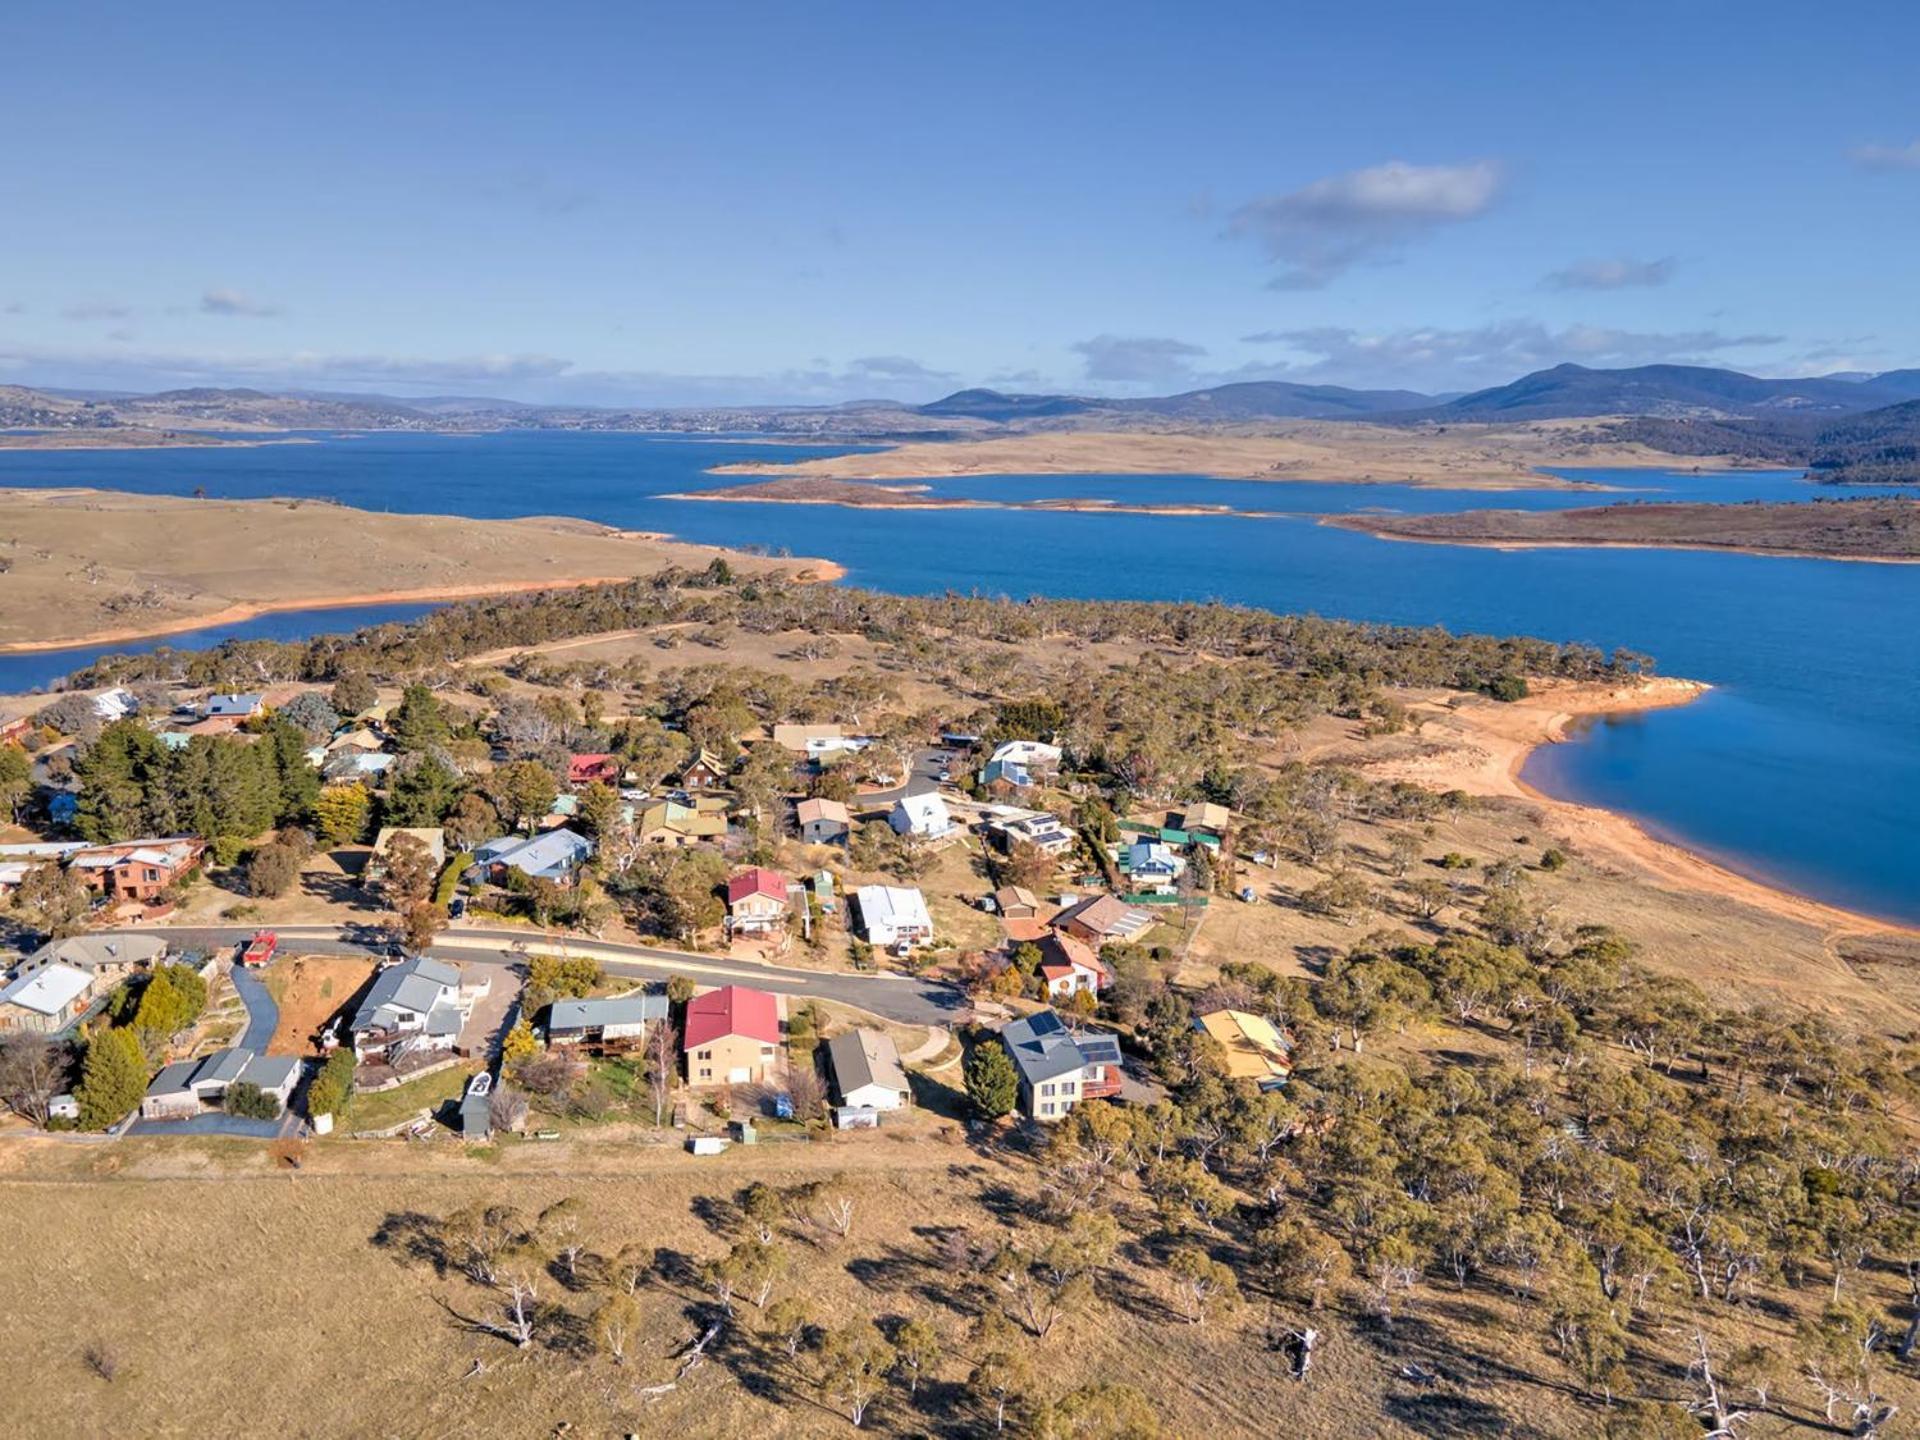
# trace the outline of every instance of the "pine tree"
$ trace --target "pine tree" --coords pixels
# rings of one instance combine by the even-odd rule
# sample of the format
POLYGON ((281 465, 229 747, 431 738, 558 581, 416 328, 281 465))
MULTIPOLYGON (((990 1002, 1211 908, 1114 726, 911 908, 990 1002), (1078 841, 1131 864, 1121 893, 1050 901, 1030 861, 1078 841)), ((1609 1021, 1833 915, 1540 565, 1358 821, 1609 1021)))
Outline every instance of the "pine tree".
POLYGON ((415 683, 405 688, 401 702, 392 714, 392 730, 396 744, 404 752, 422 751, 446 741, 449 728, 439 702, 427 686, 415 683))
POLYGON ((1007 1115, 1013 1110, 1018 1098, 1018 1076, 1004 1047, 997 1042, 984 1042, 976 1047, 966 1063, 965 1084, 970 1100, 983 1117, 993 1119, 1007 1115))
POLYGON ((89 1040, 83 1064, 82 1082, 75 1093, 83 1129, 103 1130, 121 1120, 139 1106, 148 1084, 147 1064, 134 1032, 128 1029, 109 1029, 89 1040))

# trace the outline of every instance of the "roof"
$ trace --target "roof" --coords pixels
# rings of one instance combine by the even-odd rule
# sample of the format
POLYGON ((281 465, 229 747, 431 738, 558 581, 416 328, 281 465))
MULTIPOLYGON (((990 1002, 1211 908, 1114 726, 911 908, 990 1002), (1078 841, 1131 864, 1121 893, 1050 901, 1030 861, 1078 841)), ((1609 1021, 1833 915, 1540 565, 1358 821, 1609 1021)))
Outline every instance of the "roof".
POLYGON ((0 1004, 10 1004, 44 1015, 55 1016, 93 987, 93 976, 85 971, 56 963, 21 976, 0 989, 0 1004))
POLYGON ((728 766, 710 750, 701 748, 684 768, 682 773, 698 768, 704 768, 715 774, 725 774, 728 766))
POLYGON ((843 738, 843 728, 838 724, 775 724, 772 729, 771 737, 774 743, 788 749, 804 752, 809 741, 826 740, 835 740, 843 738))
POLYGON ((1058 765, 1064 756, 1061 747, 1044 742, 1029 740, 1010 740, 999 745, 991 754, 989 762, 1011 762, 1023 765, 1058 765))
POLYGON ((195 1060, 184 1060, 171 1063, 162 1068, 149 1084, 145 1093, 149 1096, 185 1093, 189 1090, 192 1077, 202 1062, 195 1060))
POLYGON ((376 857, 386 854, 395 838, 401 835, 409 835, 421 841, 436 860, 443 860, 445 852, 445 830, 440 827, 382 827, 377 833, 372 852, 376 857))
POLYGON ((1072 922, 1099 935, 1129 938, 1147 928, 1154 918, 1145 912, 1130 907, 1111 895, 1101 894, 1075 902, 1054 918, 1056 926, 1072 922))
POLYGON ((910 1088, 893 1040, 883 1032, 866 1028, 859 1028, 831 1038, 826 1044, 833 1072, 842 1095, 872 1085, 878 1085, 905 1094, 910 1088))
POLYGON ((668 1013, 668 1000, 662 992, 643 992, 612 998, 555 1000, 549 1009, 548 1032, 618 1025, 650 1023, 665 1018, 668 1013))
POLYGON ((839 823, 843 825, 850 824, 850 815, 846 805, 836 800, 821 798, 808 798, 800 801, 796 808, 797 820, 803 825, 824 821, 839 823))
POLYGON ((380 971, 353 1018, 351 1029, 358 1032, 379 1028, 383 1025, 382 1012, 390 1008, 426 1015, 431 1012, 446 990, 458 988, 459 972, 451 966, 424 956, 416 956, 380 971))
POLYGON ((288 1085, 296 1077, 300 1064, 299 1058, 288 1056, 255 1056, 249 1060, 239 1078, 241 1082, 255 1084, 263 1090, 278 1090, 288 1085))
POLYGON ((724 813, 697 808, 670 801, 661 801, 650 806, 641 814, 639 827, 643 834, 661 830, 668 830, 691 836, 718 836, 726 834, 727 824, 724 813))
MULTIPOLYGON (((1025 1018, 1011 1022, 1001 1030, 999 1038, 1022 1077, 1031 1086, 1072 1073, 1101 1060, 1091 1056, 1054 1011, 1045 1010, 1025 1018)), ((1111 1048, 1112 1054, 1107 1063, 1118 1063, 1118 1049, 1110 1037, 1089 1037, 1088 1042, 1099 1039, 1101 1051, 1111 1048)))
POLYGON ((785 903, 789 887, 788 877, 778 872, 762 867, 753 867, 730 878, 727 885, 726 898, 730 907, 753 897, 764 897, 785 903))
POLYGON ((154 963, 167 953, 167 942, 157 935, 130 934, 126 935, 86 935, 48 942, 29 956, 28 963, 37 967, 55 963, 86 970, 97 970, 121 965, 154 963))
POLYGON ((203 708, 207 716, 250 715, 264 704, 264 696, 257 692, 239 693, 216 693, 208 697, 203 708))
POLYGON ((570 782, 588 780, 605 773, 611 767, 618 770, 613 764, 614 758, 611 753, 570 754, 568 761, 568 778, 570 782))
POLYGON ((856 889, 855 897, 860 906, 863 921, 870 933, 877 927, 894 929, 922 928, 930 931, 933 925, 922 892, 916 888, 867 885, 856 889))
POLYGON ((1226 1064, 1229 1075, 1237 1079, 1261 1079, 1290 1076, 1291 1068, 1287 1045, 1277 1028, 1268 1019, 1243 1011, 1222 1008, 1196 1018, 1195 1025, 1217 1041, 1226 1052, 1226 1064))
POLYGON ((1200 829, 1221 832, 1228 828, 1232 815, 1227 807, 1213 802, 1203 802, 1184 811, 1180 816, 1181 828, 1189 830, 1200 829))
POLYGON ((992 896, 997 910, 1004 915, 1013 908, 1038 909, 1039 902, 1031 890, 1020 886, 1003 886, 993 892, 992 896))
POLYGON ((484 863, 506 865, 537 878, 568 872, 592 853, 592 842, 563 826, 530 838, 507 836, 486 843, 476 854, 484 863))
POLYGON ((728 986, 696 996, 687 1006, 683 1049, 690 1050, 727 1036, 740 1035, 769 1044, 779 1044, 781 1037, 777 1002, 774 995, 740 986, 728 986))
POLYGON ((210 1053, 203 1059, 193 1075, 192 1082, 196 1087, 205 1084, 227 1085, 240 1080, 248 1066, 255 1058, 252 1051, 238 1048, 227 1048, 210 1053))
POLYGON ((1112 970, 1091 945, 1070 934, 1054 932, 1047 935, 1039 944, 1047 963, 1063 966, 1084 968, 1108 980, 1112 977, 1112 970))
POLYGON ((1010 759, 1002 760, 997 759, 988 761, 981 771, 981 784, 991 784, 998 780, 1004 780, 1012 785, 1025 788, 1033 783, 1028 765, 1024 762, 1010 759))
POLYGON ((951 828, 953 823, 944 800, 938 793, 928 792, 903 796, 893 807, 894 829, 900 829, 899 820, 904 819, 914 831, 939 832, 951 828))

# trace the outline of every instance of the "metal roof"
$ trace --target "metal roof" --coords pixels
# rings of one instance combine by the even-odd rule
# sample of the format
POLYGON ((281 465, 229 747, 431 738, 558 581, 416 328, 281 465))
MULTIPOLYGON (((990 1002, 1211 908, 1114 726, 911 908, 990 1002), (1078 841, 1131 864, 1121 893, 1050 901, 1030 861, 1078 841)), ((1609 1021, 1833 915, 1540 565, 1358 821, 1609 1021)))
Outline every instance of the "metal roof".
POLYGON ((835 1079, 843 1097, 857 1090, 876 1084, 904 1094, 911 1090, 891 1037, 877 1030, 860 1028, 833 1037, 826 1044, 835 1079))
POLYGON ((592 999, 566 999, 554 1001, 550 1009, 548 1024, 549 1032, 619 1025, 650 1023, 665 1018, 668 1012, 668 1000, 662 992, 643 992, 624 996, 592 999))

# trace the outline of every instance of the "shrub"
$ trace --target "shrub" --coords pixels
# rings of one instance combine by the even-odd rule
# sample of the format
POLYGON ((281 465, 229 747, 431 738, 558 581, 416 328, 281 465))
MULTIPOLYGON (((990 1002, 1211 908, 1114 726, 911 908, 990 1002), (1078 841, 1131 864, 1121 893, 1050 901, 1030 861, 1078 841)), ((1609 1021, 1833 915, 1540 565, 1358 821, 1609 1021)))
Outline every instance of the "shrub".
POLYGON ((224 1094, 223 1107, 228 1115, 264 1120, 277 1119, 281 1112, 281 1105, 276 1097, 262 1090, 258 1085, 251 1082, 241 1081, 229 1085, 224 1094))

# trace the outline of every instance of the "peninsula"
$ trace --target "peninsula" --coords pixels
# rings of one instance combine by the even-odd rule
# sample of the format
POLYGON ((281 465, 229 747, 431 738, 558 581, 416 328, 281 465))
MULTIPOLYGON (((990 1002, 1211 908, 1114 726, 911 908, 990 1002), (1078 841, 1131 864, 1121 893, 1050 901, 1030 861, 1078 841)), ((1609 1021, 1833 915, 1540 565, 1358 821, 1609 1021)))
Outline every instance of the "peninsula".
POLYGON ((1920 559, 1920 500, 1900 496, 1827 501, 1721 504, 1697 503, 1631 503, 1548 511, 1478 510, 1448 514, 1353 514, 1327 518, 1323 523, 1387 538, 1505 548, 1618 546, 1729 550, 1761 554, 1909 563, 1920 559))
POLYGON ((675 566, 702 568, 724 552, 734 569, 831 579, 843 572, 828 561, 763 559, 568 518, 477 520, 447 516, 372 513, 312 500, 202 500, 77 489, 0 489, 0 650, 48 649, 139 638, 243 620, 266 611, 473 597, 629 579, 675 566))

